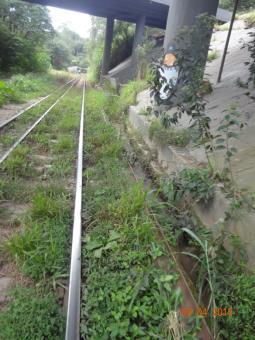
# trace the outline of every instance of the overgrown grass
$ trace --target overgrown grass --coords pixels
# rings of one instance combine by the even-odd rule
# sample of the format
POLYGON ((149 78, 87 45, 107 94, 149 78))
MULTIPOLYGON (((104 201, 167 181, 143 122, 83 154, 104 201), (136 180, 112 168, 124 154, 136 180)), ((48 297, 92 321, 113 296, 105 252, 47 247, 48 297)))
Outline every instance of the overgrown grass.
POLYGON ((42 74, 38 74, 29 73, 25 75, 20 75, 22 74, 12 76, 9 81, 0 81, 0 107, 5 104, 9 102, 15 102, 17 103, 24 102, 33 98, 41 96, 48 94, 57 86, 61 83, 66 81, 72 77, 72 75, 66 72, 51 71, 48 73, 42 74))
POLYGON ((24 145, 19 145, 13 152, 5 161, 3 165, 3 171, 7 174, 12 178, 19 176, 20 177, 28 177, 33 175, 34 173, 32 165, 31 155, 31 151, 29 147, 24 145))
POLYGON ((0 312, 0 339, 22 339, 63 339, 64 335, 64 316, 53 294, 49 293, 43 295, 33 289, 27 289, 18 287, 11 294, 12 298, 11 302, 0 312))
MULTIPOLYGON (((32 144, 33 153, 45 146, 44 131, 47 126, 47 137, 50 141, 52 137, 56 138, 56 142, 50 144, 48 152, 51 156, 51 164, 44 178, 44 185, 40 187, 39 183, 33 190, 34 194, 30 198, 30 209, 28 210, 23 223, 23 231, 16 234, 7 242, 7 249, 12 256, 17 260, 25 274, 30 276, 39 280, 43 278, 66 273, 67 265, 68 226, 70 221, 71 214, 70 195, 66 188, 66 184, 65 179, 72 174, 76 154, 77 138, 77 133, 79 124, 80 98, 76 93, 73 99, 70 94, 70 97, 66 98, 60 107, 56 107, 49 117, 36 128, 35 134, 36 138, 31 137, 36 144, 32 144), (66 261, 63 260, 65 253, 66 261), (45 182, 45 178, 49 181, 45 182), (74 110, 73 114, 69 115, 74 110)), ((24 145, 23 149, 32 153, 31 147, 24 145)), ((5 181, 5 192, 7 184, 5 181)), ((24 154, 24 160, 27 160, 24 154)))
POLYGON ((130 105, 134 105, 136 102, 136 97, 138 93, 142 91, 148 86, 146 81, 142 80, 133 80, 135 81, 130 81, 129 83, 123 86, 120 92, 120 99, 122 110, 126 110, 130 105))
POLYGON ((247 27, 247 28, 251 28, 255 26, 255 10, 239 15, 238 18, 239 20, 243 20, 245 23, 247 27))
POLYGON ((87 338, 149 338, 154 337, 159 338, 165 336, 164 322, 170 310, 176 310, 180 300, 180 292, 174 288, 178 277, 173 266, 169 261, 170 274, 155 265, 156 259, 164 254, 164 248, 155 238, 154 225, 146 210, 147 194, 140 183, 135 184, 129 171, 122 142, 118 137, 117 131, 104 119, 101 112, 108 106, 102 98, 102 93, 92 90, 86 96, 86 140, 87 168, 85 172, 86 184, 86 194, 84 198, 84 205, 86 209, 86 219, 85 246, 83 250, 83 275, 84 281, 81 329, 82 337, 87 338))
POLYGON ((209 51, 207 59, 208 62, 212 62, 214 60, 218 59, 220 54, 219 55, 219 51, 217 50, 211 50, 213 51, 209 51))
MULTIPOLYGON (((223 232, 217 232, 217 238, 214 232, 205 228, 194 212, 194 203, 198 202, 209 208, 214 198, 216 186, 216 180, 208 169, 184 169, 166 180, 162 179, 161 186, 165 203, 169 209, 166 217, 162 213, 162 208, 155 206, 153 208, 170 242, 174 245, 180 245, 184 256, 189 256, 193 261, 192 269, 188 268, 196 288, 196 296, 199 302, 205 305, 208 316, 207 321, 216 338, 226 340, 231 338, 238 339, 254 339, 254 312, 252 308, 255 302, 254 271, 249 272, 247 268, 244 246, 236 235, 231 235, 228 231, 227 221, 219 220, 219 226, 223 232), (226 244, 231 247, 226 250, 226 244)), ((160 175, 153 173, 156 179, 160 181, 160 175)), ((144 166, 149 166, 149 158, 144 166)), ((237 212, 238 217, 241 212, 237 212)))
POLYGON ((34 284, 40 287, 41 291, 17 289, 12 300, 2 312, 0 321, 5 320, 1 323, 0 338, 7 339, 62 339, 64 330, 64 320, 56 299, 52 293, 53 287, 58 286, 59 281, 67 278, 69 263, 70 227, 72 219, 72 211, 71 196, 73 188, 68 181, 73 178, 77 148, 77 139, 79 128, 79 121, 81 98, 81 91, 73 89, 52 111, 21 146, 15 151, 14 155, 7 159, 1 172, 3 175, 0 180, 0 199, 7 199, 14 202, 28 203, 28 207, 26 212, 19 221, 19 230, 9 238, 7 242, 1 246, 1 251, 6 252, 17 264, 23 275, 33 279, 34 284), (26 166, 30 165, 33 172, 38 164, 44 167, 42 174, 32 178, 26 166), (66 168, 63 170, 58 160, 65 161, 66 168), (22 331, 18 330, 22 326, 22 331))
POLYGON ((173 145, 177 146, 184 147, 190 142, 191 137, 188 129, 184 129, 166 128, 162 125, 161 121, 157 119, 156 119, 151 122, 149 129, 149 137, 158 144, 162 146, 173 145))

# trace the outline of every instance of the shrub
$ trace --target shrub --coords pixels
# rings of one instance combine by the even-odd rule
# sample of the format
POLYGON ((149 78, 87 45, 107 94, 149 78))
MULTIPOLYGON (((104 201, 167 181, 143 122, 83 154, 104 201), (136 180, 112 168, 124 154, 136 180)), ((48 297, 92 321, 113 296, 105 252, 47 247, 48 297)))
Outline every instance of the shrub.
POLYGON ((185 169, 176 174, 171 180, 164 180, 162 183, 162 188, 164 193, 170 200, 178 202, 185 200, 190 201, 194 201, 204 203, 208 203, 214 197, 215 191, 214 183, 209 170, 207 169, 197 169, 185 169))
POLYGON ((4 82, 2 81, 0 81, 0 107, 6 103, 9 102, 19 102, 20 100, 20 99, 13 89, 4 82))
POLYGON ((37 83, 34 78, 33 80, 31 75, 26 75, 17 74, 19 75, 14 75, 11 79, 9 83, 11 87, 15 89, 16 91, 25 92, 35 92, 39 90, 39 88, 37 83))

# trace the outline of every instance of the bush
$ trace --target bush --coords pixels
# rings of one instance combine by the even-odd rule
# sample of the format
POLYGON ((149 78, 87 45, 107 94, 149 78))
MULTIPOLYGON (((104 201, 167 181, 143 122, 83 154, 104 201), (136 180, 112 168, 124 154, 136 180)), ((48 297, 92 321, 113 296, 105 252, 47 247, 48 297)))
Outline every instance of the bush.
POLYGON ((19 102, 20 100, 18 96, 13 89, 4 82, 2 81, 0 81, 0 107, 6 103, 9 102, 13 101, 14 102, 19 102))
POLYGON ((190 201, 194 201, 203 203, 207 203, 214 198, 215 190, 213 179, 211 177, 211 172, 207 169, 195 169, 184 169, 178 173, 170 180, 166 180, 162 182, 162 189, 164 193, 170 200, 178 202, 185 200, 190 201))
MULTIPOLYGON (((239 1, 239 5, 238 7, 239 11, 250 10, 248 9, 254 8, 255 4, 255 0, 241 0, 239 1)), ((220 0, 220 7, 225 9, 232 10, 233 10, 234 2, 234 0, 220 0)))
POLYGON ((51 66, 51 62, 49 54, 45 51, 37 51, 35 55, 35 62, 34 71, 37 72, 44 72, 48 71, 48 70, 51 66))
POLYGON ((9 83, 12 88, 19 92, 35 92, 39 90, 39 87, 35 80, 36 79, 32 79, 32 76, 28 75, 24 76, 26 75, 17 74, 19 75, 14 75, 11 79, 9 83))
POLYGON ((177 146, 184 147, 189 143, 190 139, 190 135, 188 130, 186 129, 178 129, 178 130, 174 128, 165 128, 159 120, 154 120, 151 124, 149 130, 149 137, 157 143, 162 146, 173 145, 177 146))

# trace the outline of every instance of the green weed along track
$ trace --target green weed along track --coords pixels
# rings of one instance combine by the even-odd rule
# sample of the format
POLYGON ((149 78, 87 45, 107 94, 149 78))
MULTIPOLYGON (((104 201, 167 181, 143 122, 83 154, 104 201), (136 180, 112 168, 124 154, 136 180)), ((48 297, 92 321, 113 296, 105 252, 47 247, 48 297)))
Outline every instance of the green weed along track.
POLYGON ((92 90, 87 93, 86 100, 86 139, 85 146, 86 150, 85 191, 84 199, 85 215, 83 258, 82 263, 83 271, 82 275, 83 281, 81 319, 81 336, 85 339, 115 339, 119 338, 130 339, 139 338, 143 339, 158 338, 164 338, 168 335, 166 319, 170 311, 176 311, 181 300, 181 292, 175 288, 178 276, 173 265, 169 260, 170 273, 166 273, 155 265, 156 259, 165 253, 164 247, 156 240, 153 222, 146 212, 147 196, 142 184, 135 183, 129 171, 123 145, 115 129, 104 121, 102 114, 102 108, 107 111, 107 106, 102 106, 103 100, 96 91, 92 90))
POLYGON ((3 151, 9 148, 24 131, 36 121, 50 106, 52 104, 56 101, 60 94, 64 92, 67 87, 60 89, 56 88, 56 92, 55 92, 47 99, 33 108, 24 113, 19 117, 5 127, 0 130, 0 151, 3 151))
POLYGON ((2 251, 7 252, 17 263, 19 270, 27 277, 33 279, 35 288, 16 287, 13 292, 14 300, 7 305, 0 315, 0 339, 30 339, 34 338, 63 339, 64 335, 64 317, 53 288, 58 285, 58 281, 64 279, 68 273, 69 261, 70 228, 72 216, 72 182, 68 181, 74 176, 75 162, 79 123, 81 96, 81 91, 73 88, 60 102, 6 161, 1 168, 0 191, 0 197, 11 201, 14 205, 25 200, 28 204, 28 209, 23 217, 19 217, 20 226, 16 234, 13 229, 13 234, 3 247, 2 251), (42 174, 38 169, 38 160, 35 155, 43 155, 43 165, 47 164, 42 174), (45 134, 51 142, 46 144, 45 134))

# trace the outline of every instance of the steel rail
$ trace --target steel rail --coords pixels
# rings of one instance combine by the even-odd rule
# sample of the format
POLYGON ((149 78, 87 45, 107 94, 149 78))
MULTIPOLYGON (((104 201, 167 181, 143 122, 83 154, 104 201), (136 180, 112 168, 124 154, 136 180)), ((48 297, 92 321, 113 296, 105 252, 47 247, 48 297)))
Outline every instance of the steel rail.
POLYGON ((83 162, 83 145, 84 123, 84 113, 85 91, 85 81, 84 81, 82 98, 80 122, 79 140, 78 151, 77 165, 76 180, 76 189, 75 200, 74 215, 73 226, 72 241, 71 260, 70 271, 69 286, 68 301, 66 325, 66 329, 65 340, 78 340, 80 337, 80 301, 81 279, 81 238, 82 220, 81 216, 82 210, 82 184, 83 162))
POLYGON ((76 80, 74 78, 72 79, 66 83, 57 88, 51 93, 44 97, 40 99, 34 103, 20 111, 10 118, 5 121, 1 124, 0 125, 0 130, 4 128, 6 126, 15 120, 20 116, 26 112, 34 107, 35 107, 53 95, 53 93, 61 89, 65 86, 76 80))
POLYGON ((50 108, 46 111, 27 129, 18 139, 3 155, 0 159, 0 164, 2 164, 5 160, 18 145, 28 136, 31 132, 45 117, 58 103, 69 91, 74 85, 75 84, 75 80, 68 89, 51 105, 50 108))

